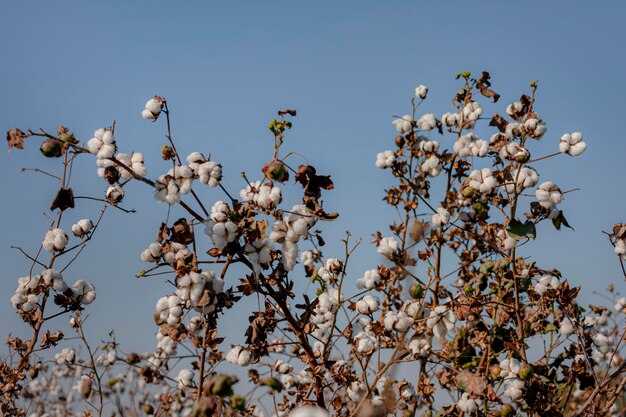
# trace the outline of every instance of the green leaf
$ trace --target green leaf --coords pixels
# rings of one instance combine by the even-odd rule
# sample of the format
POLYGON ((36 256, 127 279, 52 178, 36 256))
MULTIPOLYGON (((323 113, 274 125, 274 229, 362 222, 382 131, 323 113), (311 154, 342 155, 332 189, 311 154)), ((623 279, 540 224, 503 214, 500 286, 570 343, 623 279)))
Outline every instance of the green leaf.
POLYGON ((524 223, 516 219, 512 219, 507 228, 507 232, 509 236, 517 240, 524 238, 529 238, 536 239, 536 228, 534 223, 530 219, 524 223))
POLYGON ((552 222, 554 226, 557 230, 561 230, 562 225, 571 229, 574 230, 573 227, 570 226, 565 217, 562 210, 560 210, 558 216, 552 219, 552 222))

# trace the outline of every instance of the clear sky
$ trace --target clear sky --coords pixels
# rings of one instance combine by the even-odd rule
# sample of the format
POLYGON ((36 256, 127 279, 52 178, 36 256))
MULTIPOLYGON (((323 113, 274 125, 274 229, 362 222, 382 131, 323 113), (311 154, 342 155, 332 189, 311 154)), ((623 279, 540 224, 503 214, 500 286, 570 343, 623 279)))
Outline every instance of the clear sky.
MULTIPOLYGON (((451 110, 450 100, 459 87, 453 76, 462 71, 491 71, 495 90, 502 94, 500 107, 486 107, 486 115, 499 110, 528 90, 528 81, 541 80, 537 108, 547 123, 548 133, 532 150, 537 156, 557 151, 559 138, 564 132, 582 131, 589 148, 581 158, 559 158, 537 167, 543 180, 552 180, 566 189, 580 187, 580 192, 570 193, 561 205, 574 229, 557 232, 548 224, 539 226, 539 240, 523 250, 546 268, 558 267, 573 284, 583 286, 583 301, 600 303, 593 293, 613 281, 624 292, 619 264, 601 231, 626 218, 624 172, 626 145, 619 124, 624 118, 626 56, 624 52, 626 7, 619 1, 525 1, 521 2, 368 1, 264 2, 66 1, 0 2, 0 52, 3 58, 0 68, 0 129, 68 126, 85 142, 95 130, 116 120, 116 138, 122 151, 143 151, 151 178, 164 173, 168 166, 158 157, 165 129, 160 121, 154 126, 139 117, 145 101, 156 93, 167 98, 172 111, 174 137, 183 156, 193 151, 210 152, 224 167, 226 187, 236 193, 242 186, 239 171, 253 172, 271 158, 271 138, 266 125, 278 109, 289 107, 299 110, 285 147, 302 154, 323 173, 331 173, 337 189, 325 195, 325 206, 342 214, 334 224, 323 225, 328 243, 326 257, 342 255, 339 240, 347 229, 367 242, 374 231, 382 230, 395 212, 381 201, 391 177, 373 167, 376 153, 391 147, 395 131, 391 125, 392 115, 407 113, 412 90, 421 82, 431 87, 425 110, 439 115, 451 110)), ((89 307, 91 337, 97 340, 116 328, 121 342, 129 349, 148 351, 154 347, 152 313, 156 301, 170 289, 162 278, 134 279, 134 274, 144 267, 138 255, 152 240, 168 208, 153 201, 151 191, 137 183, 129 189, 125 206, 139 210, 132 216, 111 209, 84 256, 64 276, 69 283, 81 277, 97 285, 98 300, 89 307)), ((30 140, 28 151, 0 155, 0 176, 8 184, 0 211, 4 220, 0 240, 0 335, 25 333, 9 302, 18 277, 28 274, 29 263, 8 245, 18 245, 35 252, 49 223, 44 214, 56 190, 48 177, 18 171, 23 167, 50 168, 54 165, 39 156, 38 145, 30 140)), ((91 157, 76 166, 74 189, 77 195, 98 195, 105 189, 91 157)), ((348 276, 354 281, 380 261, 369 243, 358 250, 348 276)), ((66 218, 96 217, 101 205, 81 200, 79 207, 66 218)), ((246 314, 230 316, 226 333, 243 334, 246 314)), ((201 193, 210 204, 224 195, 212 190, 201 193)))

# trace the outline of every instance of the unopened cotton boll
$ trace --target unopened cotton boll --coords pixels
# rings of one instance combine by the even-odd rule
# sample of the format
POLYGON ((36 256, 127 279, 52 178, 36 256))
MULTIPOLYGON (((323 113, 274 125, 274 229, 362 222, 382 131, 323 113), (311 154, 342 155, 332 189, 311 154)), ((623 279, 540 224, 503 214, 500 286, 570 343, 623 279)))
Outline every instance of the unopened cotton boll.
POLYGON ((422 84, 420 84, 415 90, 415 96, 423 100, 427 97, 428 91, 428 87, 422 84))
POLYGON ((234 345, 228 353, 226 357, 226 360, 231 363, 244 367, 249 365, 252 361, 252 357, 251 353, 242 346, 238 345, 234 345))
POLYGON ((384 169, 391 168, 395 161, 395 154, 390 150, 386 150, 386 151, 378 153, 376 159, 375 166, 380 169, 384 169))
POLYGON ((536 191, 536 197, 539 203, 542 207, 550 209, 554 207, 558 204, 564 200, 564 196, 560 188, 548 180, 547 182, 542 183, 536 191))
POLYGON ((72 226, 72 232, 76 237, 81 238, 88 234, 93 228, 93 222, 89 219, 82 219, 72 226))
POLYGON ((407 134, 411 132, 412 130, 414 120, 413 119, 410 115, 405 115, 400 118, 395 119, 392 123, 400 134, 407 134))
POLYGON ((567 133, 562 136, 560 140, 559 149, 561 153, 566 153, 571 156, 579 156, 585 151, 587 147, 586 143, 582 140, 584 136, 579 132, 574 132, 572 133, 567 133))
POLYGON ((47 232, 42 243, 43 248, 47 251, 51 253, 58 252, 62 251, 66 246, 68 242, 68 237, 66 233, 62 229, 58 228, 54 228, 47 232))
POLYGON ((432 226, 438 228, 448 224, 450 219, 450 214, 448 210, 442 207, 438 207, 436 212, 432 217, 432 226))

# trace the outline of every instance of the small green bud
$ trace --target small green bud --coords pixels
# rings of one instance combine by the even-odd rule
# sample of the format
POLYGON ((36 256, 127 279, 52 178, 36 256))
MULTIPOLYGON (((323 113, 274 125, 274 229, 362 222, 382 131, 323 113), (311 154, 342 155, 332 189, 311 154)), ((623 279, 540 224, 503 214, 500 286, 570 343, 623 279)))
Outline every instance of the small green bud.
POLYGON ((412 298, 418 300, 423 298, 424 294, 424 291, 423 286, 417 283, 413 283, 409 288, 409 293, 412 298))
POLYGON ((62 149, 60 144, 58 140, 53 139, 49 139, 42 142, 40 147, 40 151, 45 157, 50 158, 59 158, 62 154, 62 149))

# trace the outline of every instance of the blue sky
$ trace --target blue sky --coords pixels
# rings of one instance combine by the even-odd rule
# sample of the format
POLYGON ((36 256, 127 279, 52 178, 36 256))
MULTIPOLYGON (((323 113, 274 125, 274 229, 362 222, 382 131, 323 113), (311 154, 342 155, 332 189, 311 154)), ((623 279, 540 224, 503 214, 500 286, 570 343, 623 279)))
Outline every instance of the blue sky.
MULTIPOLYGON (((342 254, 339 240, 346 229, 367 242, 374 231, 383 230, 394 212, 380 200, 391 178, 374 167, 375 154, 391 147, 395 131, 391 125, 392 115, 408 113, 413 88, 423 82, 431 90, 424 111, 440 115, 450 110, 450 100, 458 88, 454 75, 462 71, 491 71, 495 90, 502 94, 501 107, 485 107, 486 115, 500 110, 527 90, 529 80, 541 80, 537 108, 549 127, 547 136, 530 151, 537 156, 556 151, 561 133, 583 131, 589 150, 580 158, 559 158, 537 166, 543 180, 552 180, 566 189, 578 187, 561 205, 574 229, 557 232, 547 225, 539 226, 539 240, 523 249, 545 268, 558 267, 574 285, 583 285, 583 301, 600 303, 593 293, 613 281, 624 292, 619 265, 601 231, 626 218, 623 167, 626 146, 619 127, 626 93, 623 19, 626 9, 622 2, 544 2, 380 2, 370 1, 316 2, 99 2, 69 1, 65 2, 3 2, 0 6, 3 22, 0 28, 1 131, 20 126, 53 130, 61 123, 71 128, 81 140, 88 140, 95 129, 117 122, 116 135, 121 151, 143 151, 151 178, 168 169, 158 156, 164 133, 163 123, 152 125, 139 118, 145 101, 156 93, 167 98, 172 112, 174 137, 183 156, 192 151, 210 152, 224 167, 226 187, 236 193, 242 186, 239 171, 253 172, 271 158, 271 137, 266 127, 276 110, 290 106, 299 110, 285 147, 304 155, 319 171, 332 174, 337 189, 325 195, 325 206, 342 214, 337 222, 325 226, 328 257, 342 254)), ((114 327, 127 349, 150 350, 154 345, 151 313, 157 300, 170 289, 160 278, 136 280, 133 275, 144 267, 138 255, 152 240, 168 208, 153 201, 151 191, 138 183, 130 188, 125 204, 140 211, 134 216, 111 210, 85 255, 65 275, 67 282, 82 278, 95 283, 99 297, 90 308, 90 336, 98 340, 114 327)), ((9 185, 1 211, 5 223, 0 238, 1 279, 0 334, 23 334, 24 327, 8 303, 19 276, 26 275, 29 265, 9 244, 35 251, 49 223, 44 215, 55 190, 49 178, 19 171, 23 167, 53 168, 50 162, 41 158, 33 142, 27 151, 1 155, 0 174, 9 185)), ((76 168, 74 191, 80 195, 98 195, 105 186, 96 175, 94 161, 86 157, 76 168)), ((361 245, 349 275, 354 281, 380 261, 370 244, 361 245)), ((83 201, 67 218, 95 217, 101 206, 83 201)), ((209 204, 224 196, 212 190, 201 193, 209 204)), ((226 331, 243 334, 245 315, 231 316, 243 323, 226 331)))

